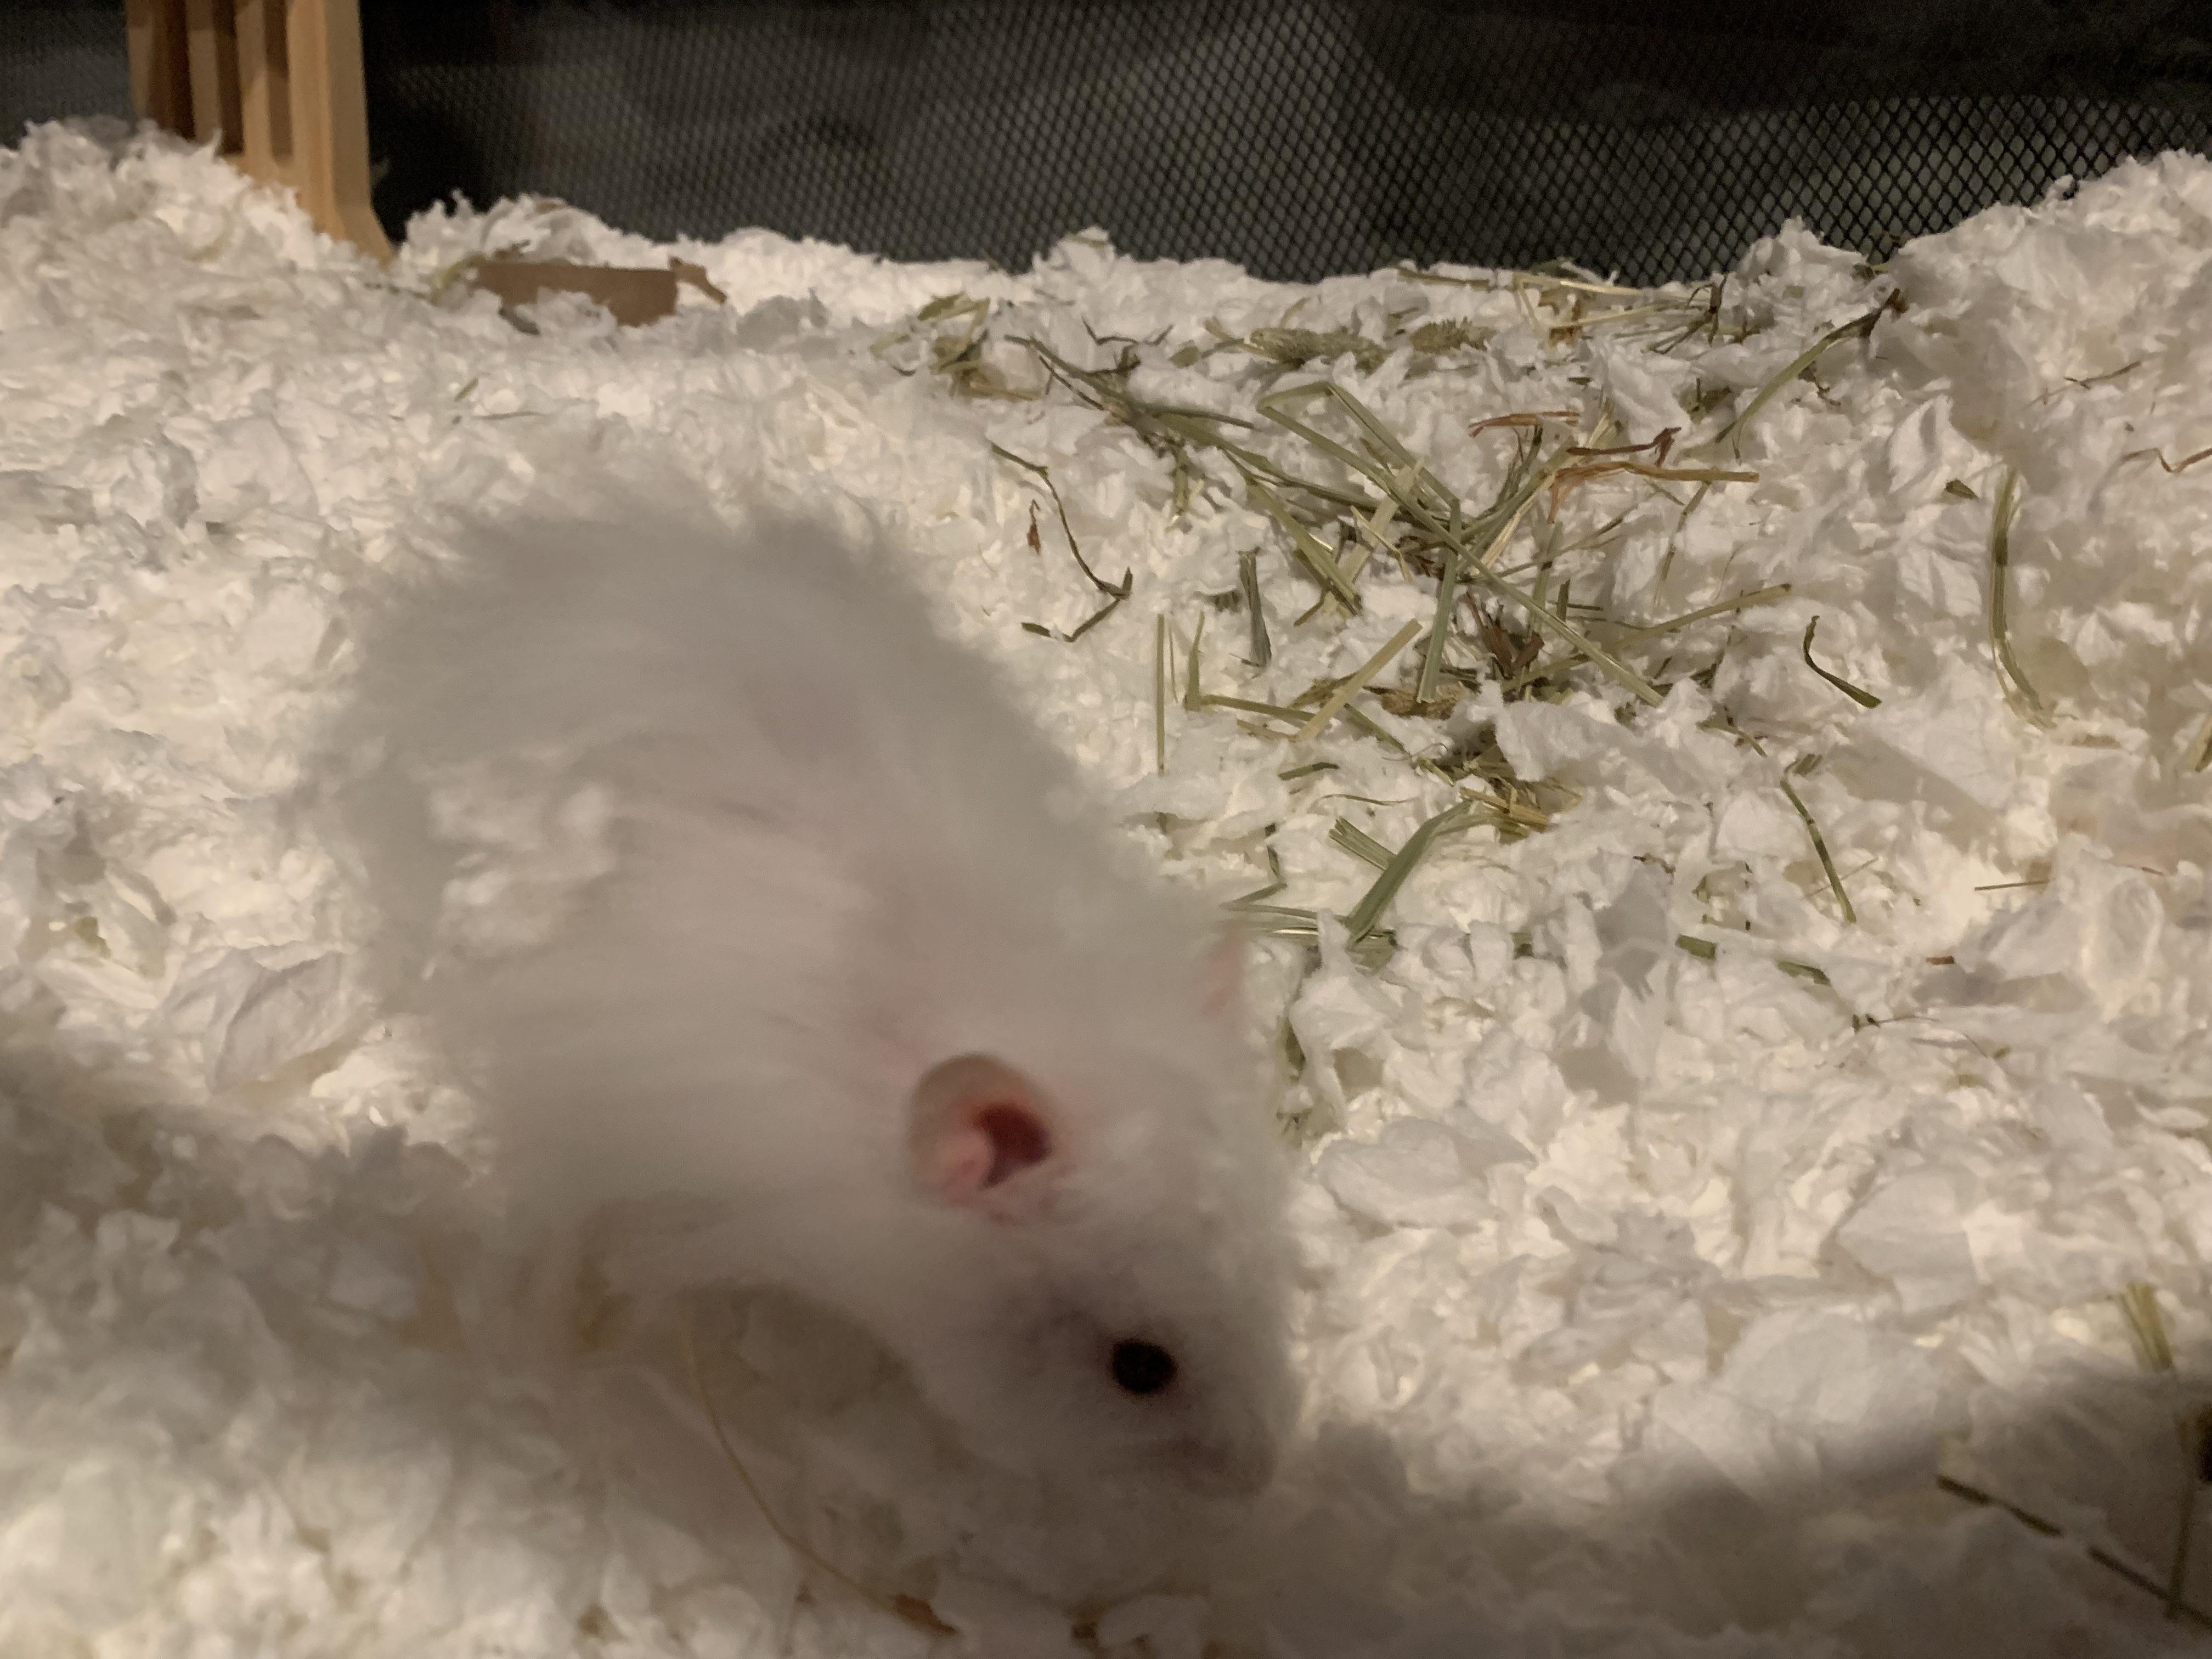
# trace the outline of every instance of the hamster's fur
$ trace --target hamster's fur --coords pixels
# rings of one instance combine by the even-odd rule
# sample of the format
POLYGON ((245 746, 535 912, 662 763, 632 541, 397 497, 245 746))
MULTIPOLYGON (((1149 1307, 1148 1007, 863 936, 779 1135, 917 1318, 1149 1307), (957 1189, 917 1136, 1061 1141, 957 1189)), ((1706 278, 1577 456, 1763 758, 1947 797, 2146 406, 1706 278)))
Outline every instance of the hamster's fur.
POLYGON ((1281 1169, 1253 1062, 1221 994, 1222 950, 1199 909, 1128 868, 1070 768, 1001 695, 984 665, 932 632, 919 598, 871 552, 810 523, 771 520, 738 535, 706 518, 631 505, 466 531, 442 575, 412 586, 356 624, 361 695, 337 735, 358 775, 348 795, 354 832, 403 945, 427 939, 441 900, 502 878, 486 815, 431 807, 436 780, 536 764, 578 854, 568 899, 537 906, 534 941, 468 947, 448 926, 416 994, 488 1106, 501 1170, 536 1237, 568 1249, 597 1228, 617 1287, 658 1295, 726 1281, 778 1281, 872 1329, 978 1454, 1019 1469, 1146 1473, 1217 1491, 1251 1491, 1269 1478, 1288 1411, 1281 1169))

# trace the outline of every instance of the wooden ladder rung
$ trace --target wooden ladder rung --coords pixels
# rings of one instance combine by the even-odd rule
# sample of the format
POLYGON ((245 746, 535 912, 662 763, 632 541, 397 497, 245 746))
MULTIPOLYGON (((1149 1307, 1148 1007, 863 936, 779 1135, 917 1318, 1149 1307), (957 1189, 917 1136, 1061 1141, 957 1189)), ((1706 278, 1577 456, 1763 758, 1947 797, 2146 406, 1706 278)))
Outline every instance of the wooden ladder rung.
POLYGON ((391 247, 372 210, 358 0, 125 0, 134 103, 140 115, 198 143, 221 142, 222 154, 251 177, 291 188, 319 229, 385 259, 391 247))

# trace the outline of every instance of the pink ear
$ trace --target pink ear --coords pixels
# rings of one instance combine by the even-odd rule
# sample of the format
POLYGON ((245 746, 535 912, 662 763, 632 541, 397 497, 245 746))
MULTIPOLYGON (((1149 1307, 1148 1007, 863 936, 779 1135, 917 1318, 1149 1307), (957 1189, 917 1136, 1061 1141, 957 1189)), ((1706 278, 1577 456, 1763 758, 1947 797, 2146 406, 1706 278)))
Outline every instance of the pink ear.
POLYGON ((913 1176, 921 1188, 949 1203, 961 1206, 1004 1208, 1004 1188, 1054 1157, 1054 1138, 1033 1087, 1019 1073, 986 1055, 965 1055, 944 1062, 927 1073, 915 1091, 909 1129, 909 1155, 913 1176))
POLYGON ((1201 1004, 1207 1017, 1220 1020, 1234 1020, 1241 1012, 1243 985, 1244 942, 1243 936, 1233 929, 1224 933, 1207 953, 1200 975, 1201 1004))

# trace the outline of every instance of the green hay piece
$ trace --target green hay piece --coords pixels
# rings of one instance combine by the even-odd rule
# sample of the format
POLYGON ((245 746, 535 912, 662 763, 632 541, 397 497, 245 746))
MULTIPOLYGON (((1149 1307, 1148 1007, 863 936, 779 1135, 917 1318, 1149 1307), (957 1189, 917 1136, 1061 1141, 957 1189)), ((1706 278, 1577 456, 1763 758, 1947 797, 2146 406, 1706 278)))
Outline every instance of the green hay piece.
POLYGON ((1670 354, 1678 347, 1701 331, 1706 333, 1709 342, 1717 343, 1725 295, 1727 277, 1724 274, 1711 282, 1699 284, 1691 289, 1687 298, 1693 301, 1701 292, 1707 296, 1701 312, 1676 335, 1654 349, 1659 355, 1670 354))
POLYGON ((2009 695, 2015 694, 2030 718, 2037 726, 2048 726, 2051 716, 2016 660, 2010 642, 2008 612, 2010 527, 2018 509, 2018 474, 2008 467, 2002 481, 1993 511, 1990 539, 1990 627, 1992 646, 2009 695))
POLYGON ((1297 708, 1228 695, 1208 693, 1202 697, 1202 706, 1208 708, 1227 708, 1285 721, 1297 726, 1303 726, 1308 718, 1306 712, 1297 708))
POLYGON ((1389 357, 1389 349, 1349 329, 1319 331, 1284 327, 1253 329, 1237 345, 1286 369, 1304 367, 1309 362, 1351 356, 1362 371, 1370 373, 1389 357))
MULTIPOLYGON (((1047 467, 1012 453, 993 442, 988 446, 994 454, 1036 475, 1042 481, 1051 497, 1071 552, 1083 574, 1099 592, 1108 596, 1108 602, 1063 637, 1065 643, 1073 644, 1101 623, 1130 596, 1133 586, 1133 569, 1127 570, 1119 585, 1105 581, 1088 563, 1072 530, 1062 500, 1047 467)), ((1029 631, 1050 633, 1038 625, 1024 623, 1029 631)))
POLYGON ((2209 765, 2212 765, 2212 716, 2208 716, 2191 749, 2187 763, 2187 769, 2192 773, 2203 771, 2209 765))
POLYGON ((2146 1370, 2171 1374, 2176 1370, 2176 1361, 2163 1315, 2157 1302, 2155 1287, 2142 1281, 2131 1281, 2116 1298, 2137 1351, 2138 1359, 2146 1370))
POLYGON ((1462 277, 1420 269, 1408 263, 1393 268, 1398 275, 1412 282, 1433 285, 1468 288, 1485 292, 1498 292, 1500 285, 1489 276, 1462 277))
POLYGON ((1340 769, 1336 763, 1324 760, 1310 763, 1278 773, 1279 779, 1288 781, 1324 772, 1340 769))
POLYGON ((1816 757, 1808 755, 1787 769, 1778 781, 1783 792, 1805 826, 1820 863, 1846 925, 1856 926, 1858 920, 1818 823, 1790 781, 1790 775, 1807 775, 1817 763, 1816 757))
POLYGON ((1206 619, 1205 613, 1200 611, 1188 659, 1183 707, 1188 711, 1195 711, 1202 708, 1202 694, 1200 684, 1200 660, 1206 619))
MULTIPOLYGON (((1303 726, 1310 717, 1302 709, 1219 694, 1208 694, 1202 696, 1201 706, 1210 708, 1227 708, 1285 721, 1295 726, 1303 726)), ((1341 711, 1344 718, 1402 755, 1407 754, 1405 744, 1357 708, 1347 708, 1341 711)))
POLYGON ((1250 666, 1260 669, 1267 668, 1272 659, 1272 646, 1265 619, 1257 574, 1258 552, 1255 550, 1239 553, 1239 585, 1249 617, 1250 633, 1250 666))
MULTIPOLYGON (((1270 840, 1263 847, 1271 880, 1267 885, 1224 902, 1222 908, 1233 911, 1261 910, 1264 901, 1285 890, 1287 883, 1283 872, 1279 854, 1270 840)), ((1270 824, 1266 833, 1271 837, 1276 826, 1270 824)))
POLYGON ((1176 469, 1178 502, 1182 502, 1192 449, 1210 449, 1223 454, 1245 477, 1257 477, 1282 487, 1297 488, 1321 499, 1352 506, 1364 506, 1364 498, 1318 483, 1291 477, 1263 455, 1224 436, 1221 428, 1254 430, 1256 423, 1213 410, 1151 402, 1129 392, 1127 382, 1139 363, 1133 350, 1126 350, 1111 370, 1089 370, 1074 365, 1035 338, 1017 336, 1015 341, 1035 354, 1050 378, 1066 386, 1078 399, 1135 432, 1154 452, 1169 457, 1176 469))
MULTIPOLYGON (((957 292, 937 297, 921 307, 905 325, 878 337, 871 345, 872 355, 882 360, 892 349, 926 334, 927 368, 947 377, 957 394, 975 398, 990 398, 1014 401, 1034 401, 1043 396, 1043 387, 1013 387, 982 356, 992 302, 957 292), (965 321, 964 331, 936 332, 938 325, 965 321)), ((894 371, 908 377, 920 371, 893 365, 894 371)))
POLYGON ((2034 399, 2033 406, 2039 406, 2069 388, 2087 390, 2122 380, 2142 366, 2142 359, 2137 359, 2112 370, 2084 378, 2063 376, 2061 384, 2050 389, 2034 399))
POLYGON ((1829 349, 1846 338, 1868 337, 1885 313, 1903 308, 1902 294, 1893 294, 1875 310, 1830 330, 1765 383, 1746 407, 1704 447, 1717 448, 1726 443, 1740 455, 1741 436, 1759 412, 1785 386, 1815 364, 1829 349))
POLYGON ((1465 803, 1456 803, 1425 820, 1383 868, 1368 890, 1344 919, 1348 940, 1356 943, 1375 931, 1382 912, 1440 836, 1472 827, 1477 819, 1465 803))
MULTIPOLYGON (((1169 459, 1173 469, 1176 513, 1182 512, 1201 476, 1193 459, 1194 452, 1212 450, 1226 459, 1249 487, 1255 482, 1270 493, 1293 489, 1338 507, 1360 511, 1372 509, 1373 501, 1362 495, 1289 473, 1268 458, 1225 435, 1225 430, 1250 430, 1255 423, 1215 411, 1152 402, 1132 394, 1127 382, 1139 364, 1133 349, 1126 349, 1109 370, 1081 369, 1032 337, 1016 339, 1036 355, 1049 378, 1066 386, 1078 399, 1135 432, 1152 449, 1169 459)), ((1357 608, 1356 595, 1346 595, 1344 582, 1331 580, 1327 571, 1334 568, 1334 556, 1303 526, 1285 519, 1287 508, 1274 514, 1284 522, 1302 559, 1320 555, 1326 602, 1348 611, 1357 608)))
MULTIPOLYGON (((1824 971, 1814 965, 1778 957, 1770 959, 1779 971, 1832 989, 1832 982, 1824 971)), ((1702 961, 1713 962, 1717 960, 1718 948, 1716 942, 1688 934, 1679 934, 1674 941, 1678 948, 1702 961)))
MULTIPOLYGON (((1660 623, 1628 628, 1615 635, 1610 642, 1614 647, 1651 641, 1703 621, 1777 600, 1792 592, 1791 585, 1783 582, 1710 605, 1660 623)), ((1503 689, 1507 695, 1566 670, 1583 659, 1579 652, 1570 652, 1548 662, 1535 665, 1505 682, 1503 689)))
POLYGON ((1667 548, 1662 558, 1656 578, 1657 584, 1663 586, 1668 579, 1674 557, 1689 520, 1709 494, 1711 485, 1702 483, 1692 493, 1688 501, 1683 507, 1674 531, 1670 533, 1667 548))
POLYGON ((886 1595, 855 1579, 814 1550, 784 1524, 732 1445, 706 1384, 697 1354, 693 1317, 687 1308, 678 1332, 690 1383, 722 1455, 770 1531, 795 1555, 862 1600, 933 1637, 957 1634, 956 1629, 938 1618, 927 1601, 909 1595, 886 1595))
POLYGON ((1656 708, 1664 698, 1639 675, 1561 617, 1487 568, 1543 483, 1563 464, 1564 445, 1541 459, 1534 447, 1523 451, 1497 501, 1481 517, 1468 520, 1458 496, 1434 477, 1360 400, 1333 382, 1322 381, 1271 394, 1259 400, 1260 413, 1372 481, 1396 506, 1400 514, 1447 550, 1430 652, 1415 693, 1423 702, 1434 698, 1444 636, 1458 580, 1471 579, 1515 605, 1620 680, 1639 700, 1656 708), (1297 404, 1322 398, 1332 398, 1361 426, 1377 453, 1362 456, 1285 411, 1297 404))
POLYGON ((1120 599, 1127 598, 1133 586, 1133 572, 1127 572, 1118 585, 1103 579, 1088 563, 1072 530, 1062 500, 1048 467, 1012 453, 994 442, 988 446, 995 455, 1036 475, 1043 483, 1050 495, 1071 552, 1087 580, 1101 592, 1120 599))
POLYGON ((1620 473, 1662 483, 1696 483, 1703 489, 1719 483, 1758 483, 1760 474, 1738 469, 1671 465, 1665 461, 1675 432, 1671 427, 1649 443, 1612 449, 1597 449, 1582 446, 1571 447, 1566 453, 1574 461, 1555 471, 1549 485, 1553 519, 1565 496, 1582 484, 1620 473), (1637 459, 1641 451, 1655 451, 1652 459, 1637 459))
POLYGON ((1486 343, 1495 332, 1494 329, 1464 319, 1437 319, 1414 328, 1407 337, 1413 349, 1431 356, 1441 356, 1456 350, 1477 348, 1486 343))
MULTIPOLYGON (((1302 1078, 1307 1066, 1307 1059, 1286 1013, 1279 1024, 1279 1049, 1286 1080, 1294 1083, 1302 1078)), ((1301 1126, 1304 1118, 1285 1119, 1279 1127, 1286 1138, 1295 1140, 1302 1132, 1301 1126)))
POLYGON ((1812 647, 1820 617, 1816 615, 1808 621, 1802 640, 1801 652, 1808 667, 1821 678, 1846 695, 1862 708, 1870 709, 1881 707, 1882 699, 1820 665, 1813 658, 1812 647))
POLYGON ((963 292, 954 292, 934 299, 924 305, 915 314, 915 321, 924 324, 930 324, 959 313, 968 313, 981 306, 987 307, 988 302, 973 301, 963 292))
POLYGON ((1457 690, 1447 690, 1437 697, 1425 702, 1419 700, 1412 688, 1403 686, 1382 690, 1376 699, 1386 711, 1401 718, 1440 720, 1448 716, 1458 705, 1462 695, 1457 690))
POLYGON ((1657 708, 1664 700, 1664 695, 1611 652, 1597 645, 1581 630, 1516 588, 1476 565, 1466 572, 1492 592, 1516 603, 1534 622, 1553 632, 1582 655, 1605 670, 1646 706, 1657 708))
POLYGON ((1340 564, 1348 580, 1356 581, 1372 554, 1379 550, 1389 553, 1402 563, 1402 557, 1386 535, 1395 520, 1395 504, 1386 499, 1370 514, 1352 514, 1349 519, 1354 532, 1354 539, 1340 564))
MULTIPOLYGON (((2193 1420, 2177 1413, 2175 1426, 2182 1469, 2182 1489, 2175 1546, 2164 1591, 2167 1617, 2173 1619, 2185 1604, 2187 1576, 2208 1442, 2208 1421, 2203 1413, 2193 1420)), ((2130 1283, 2117 1298, 2144 1370, 2172 1379, 2177 1375, 2176 1358, 2154 1287, 2140 1280, 2130 1283)))
POLYGON ((1341 717, 1369 736, 1375 738, 1401 756, 1410 757, 1410 752, 1401 742, 1363 710, 1356 707, 1346 707, 1341 713, 1341 717))
POLYGON ((1169 628, 1166 614, 1161 613, 1156 617, 1154 702, 1157 771, 1163 775, 1167 770, 1167 744, 1166 712, 1171 674, 1168 638, 1169 628))
POLYGON ((1328 590, 1351 609, 1359 608, 1359 596, 1338 565, 1334 555, 1313 532, 1297 520, 1273 490, 1256 478, 1246 478, 1247 494, 1285 530, 1298 556, 1328 590))
MULTIPOLYGON (((1262 903, 1231 907, 1231 923, 1237 935, 1246 938, 1280 938, 1296 939, 1310 943, 1318 939, 1319 926, 1310 911, 1296 910, 1262 903)), ((1279 887, 1261 891, 1267 892, 1280 890, 1279 887)))
POLYGON ((438 302, 455 283, 473 274, 475 270, 487 262, 490 256, 483 253, 471 253, 445 265, 434 273, 425 290, 425 298, 434 303, 438 302))
POLYGON ((1346 953, 1358 966, 1370 973, 1380 969, 1395 953, 1397 943, 1395 933, 1388 929, 1378 929, 1358 939, 1347 941, 1346 953))
POLYGON ((1388 799, 1375 798, 1348 792, 1339 793, 1317 798, 1318 801, 1346 800, 1381 807, 1386 807, 1412 804, 1413 798, 1407 797, 1388 799))
MULTIPOLYGON (((1455 547, 1448 554, 1441 572, 1429 641, 1413 690, 1416 701, 1428 701, 1437 697, 1450 619, 1461 583, 1471 569, 1487 569, 1514 532, 1540 488, 1547 470, 1540 462, 1540 448, 1533 444, 1516 453, 1516 459, 1486 520, 1504 511, 1504 516, 1492 528, 1480 552, 1469 556, 1455 547)), ((1541 605, 1540 597, 1533 597, 1530 603, 1541 605)))
POLYGON ((1295 741, 1307 742, 1319 736, 1340 710, 1408 645, 1419 631, 1419 623, 1408 620, 1387 643, 1350 675, 1346 677, 1322 702, 1310 720, 1295 733, 1295 741))
MULTIPOLYGON (((1237 907, 1255 916, 1285 924, 1292 928, 1312 932, 1317 929, 1316 913, 1307 909, 1238 901, 1237 907)), ((1277 884, 1278 889, 1285 884, 1277 884)))
MULTIPOLYGON (((1310 910, 1255 904, 1240 908, 1237 914, 1238 931, 1247 936, 1286 938, 1310 943, 1318 941, 1320 929, 1316 914, 1310 910)), ((1371 971, 1387 961, 1396 947, 1395 934, 1389 929, 1378 929, 1358 939, 1347 939, 1346 951, 1359 966, 1371 971)))
POLYGON ((1103 622, 1117 609, 1127 595, 1123 594, 1112 599, 1104 605, 1092 613, 1065 636, 1064 642, 1071 644, 1079 641, 1083 636, 1103 622))
POLYGON ((1552 288, 1604 296, 1626 297, 1639 296, 1649 290, 1599 280, 1594 274, 1565 258, 1553 258, 1512 274, 1516 288, 1552 288))
POLYGON ((1271 850, 1271 866, 1275 876, 1268 884, 1225 902, 1222 908, 1260 916, 1304 916, 1310 920, 1310 913, 1287 911, 1265 904, 1265 901, 1286 889, 1288 883, 1282 878, 1271 850))
POLYGON ((1498 829, 1511 839, 1550 829, 1552 817, 1530 802, 1518 801, 1460 786, 1462 796, 1470 805, 1490 815, 1498 829))
POLYGON ((1329 838, 1332 842, 1380 870, 1388 868, 1394 856, 1391 850, 1344 818, 1339 817, 1334 822, 1329 838))
POLYGON ((2212 459, 2212 446, 2191 453, 2178 463, 2168 460, 2161 448, 2149 448, 2130 452, 2121 458, 2123 463, 2148 456, 2155 458, 2162 470, 2170 475, 2177 474, 2208 459, 2212 459))
MULTIPOLYGON (((2087 1559, 2136 1588, 2165 1601, 2167 1616, 2212 1632, 2212 1614, 2178 1599, 2162 1584, 2098 1546, 2081 1547, 2087 1559)), ((2058 1525, 1983 1490, 1940 1473, 1935 1477, 1938 1489, 1977 1506, 2001 1510, 2026 1528, 2046 1538, 2073 1542, 2058 1525)))
POLYGON ((1684 307, 1678 301, 1663 301, 1575 318, 1563 324, 1554 325, 1551 331, 1551 339, 1557 342, 1586 330, 1606 325, 1637 320, 1649 316, 1679 313, 1684 307))

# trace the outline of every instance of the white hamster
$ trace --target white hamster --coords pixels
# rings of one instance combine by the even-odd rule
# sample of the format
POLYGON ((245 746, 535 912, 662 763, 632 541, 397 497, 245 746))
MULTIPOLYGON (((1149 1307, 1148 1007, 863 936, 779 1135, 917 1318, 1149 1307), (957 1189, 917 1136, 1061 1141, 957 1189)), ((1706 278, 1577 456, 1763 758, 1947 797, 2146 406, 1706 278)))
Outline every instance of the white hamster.
POLYGON ((775 519, 738 534, 695 514, 600 508, 465 532, 448 574, 400 594, 358 627, 361 696, 341 734, 349 755, 380 757, 351 792, 356 833, 397 927, 422 929, 454 875, 496 865, 429 807, 425 781, 456 767, 535 757, 560 782, 572 824, 584 802, 601 813, 604 866, 527 949, 434 951, 423 1005, 484 1097, 517 1206, 563 1251, 598 1227, 617 1287, 656 1295, 723 1281, 776 1281, 836 1308, 877 1334, 977 1454, 1019 1470, 1146 1474, 1218 1492, 1250 1492, 1270 1478, 1290 1409, 1281 1161, 1236 1013, 1233 955, 1197 908, 1127 867, 1066 763, 999 692, 987 667, 932 632, 917 597, 890 571, 818 526, 775 519))

